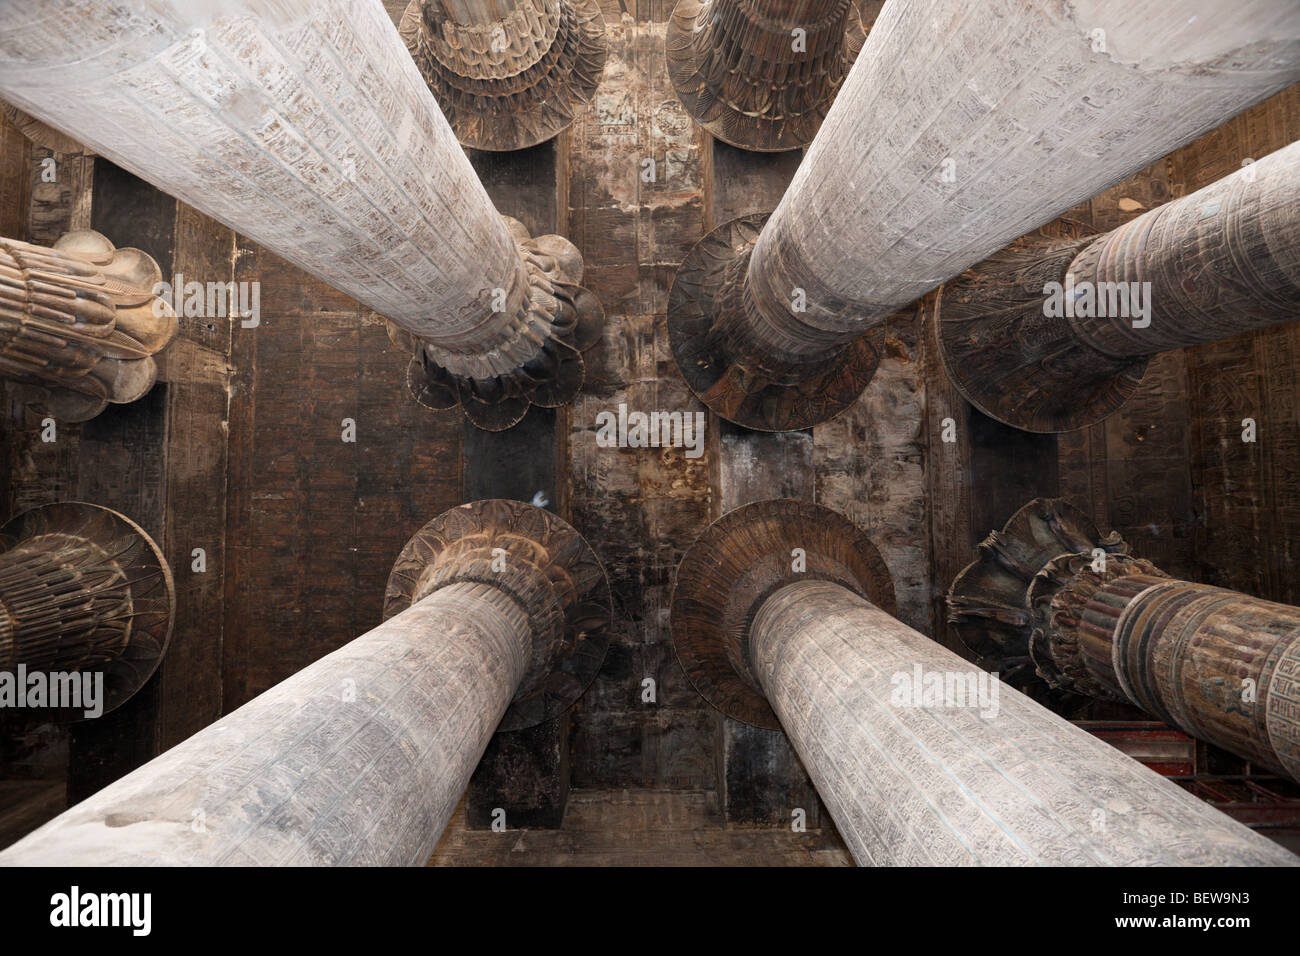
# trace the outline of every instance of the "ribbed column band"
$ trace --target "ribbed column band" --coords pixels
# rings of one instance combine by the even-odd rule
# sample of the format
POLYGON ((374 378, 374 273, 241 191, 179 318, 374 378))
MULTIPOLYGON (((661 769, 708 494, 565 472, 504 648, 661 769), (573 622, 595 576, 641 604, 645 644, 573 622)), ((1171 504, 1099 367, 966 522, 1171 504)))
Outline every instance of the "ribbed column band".
POLYGON ((0 670, 13 671, 20 663, 33 671, 88 671, 119 654, 130 640, 133 606, 130 584, 122 570, 100 543, 72 534, 43 534, 0 553, 0 670))

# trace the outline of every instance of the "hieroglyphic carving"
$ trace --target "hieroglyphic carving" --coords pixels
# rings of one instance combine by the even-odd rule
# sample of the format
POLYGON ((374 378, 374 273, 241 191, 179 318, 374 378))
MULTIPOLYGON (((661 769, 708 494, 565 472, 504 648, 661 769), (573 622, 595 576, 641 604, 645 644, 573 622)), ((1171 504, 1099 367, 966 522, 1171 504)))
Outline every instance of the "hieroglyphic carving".
POLYGON ((1039 676, 1054 687, 1134 705, 1189 733, 1300 780, 1300 717, 1294 704, 1296 659, 1300 651, 1300 609, 1225 589, 1171 578, 1148 561, 1127 554, 1128 546, 1113 533, 1104 539, 1080 512, 1057 499, 1032 500, 981 546, 981 556, 957 577, 949 593, 950 620, 972 649, 995 649, 1006 658, 1028 651, 1039 676))
POLYGON ((1110 415, 1134 394, 1153 355, 1300 319, 1300 144, 1290 145, 1192 194, 1164 204, 1100 236, 1064 241, 1028 236, 978 264, 945 289, 940 329, 945 369, 963 395, 985 413, 1015 427, 1038 432, 1064 431, 1092 424, 1110 415))

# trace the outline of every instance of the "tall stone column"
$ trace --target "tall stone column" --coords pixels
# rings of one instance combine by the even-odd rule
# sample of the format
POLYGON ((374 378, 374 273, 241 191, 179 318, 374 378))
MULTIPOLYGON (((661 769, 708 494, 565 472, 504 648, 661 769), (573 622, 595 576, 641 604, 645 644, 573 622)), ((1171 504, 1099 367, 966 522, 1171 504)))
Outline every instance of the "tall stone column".
POLYGON ((52 720, 77 720, 100 716, 118 707, 136 693, 155 672, 167 649, 174 619, 175 591, 170 569, 157 544, 138 525, 113 510, 81 502, 64 502, 27 511, 0 527, 0 700, 5 708, 20 708, 52 720))
POLYGON ((865 39, 867 30, 853 0, 678 0, 669 23, 667 54, 670 77, 687 112, 716 138, 743 149, 772 152, 800 149, 812 141, 865 39))
POLYGON ((1078 240, 1023 239, 977 265, 943 290, 940 307, 942 354, 950 377, 965 397, 991 417, 1028 431, 1053 432, 1092 425, 1120 407, 1139 385, 1150 357, 1160 352, 1196 345, 1300 319, 1300 142, 1253 163, 1207 187, 1156 208, 1106 234, 1078 240))
POLYGON ((967 645, 991 663, 1028 655, 1038 676, 1055 688, 1134 705, 1173 726, 1300 782, 1300 609, 1263 600, 1234 591, 1171 578, 1148 561, 1128 554, 1128 545, 1116 532, 1103 537, 1081 511, 1058 499, 1034 499, 980 545, 980 556, 955 579, 948 597, 950 620, 967 645))
POLYGON ((153 356, 166 348, 175 336, 179 325, 170 304, 152 293, 162 276, 156 261, 139 249, 116 249, 106 237, 89 229, 66 234, 51 248, 0 237, 0 377, 24 386, 29 404, 63 421, 80 422, 94 418, 111 403, 129 403, 145 395, 156 382, 157 369, 153 356))
POLYGON ((1174 17, 1160 0, 1088 0, 1056 5, 1007 0, 913 0, 886 4, 783 200, 769 218, 751 217, 718 226, 687 255, 670 291, 669 328, 674 356, 689 386, 717 415, 762 430, 804 429, 851 406, 875 370, 881 322, 891 314, 1012 241, 1300 78, 1300 7, 1288 0, 1188 0, 1174 17))
POLYGON ((399 25, 401 36, 462 145, 485 150, 517 150, 543 143, 568 127, 593 96, 603 72, 607 52, 603 17, 597 0, 410 0, 399 25))
POLYGON ((546 511, 517 502, 495 500, 460 506, 433 520, 410 540, 392 569, 386 596, 384 623, 308 667, 42 827, 0 854, 0 865, 140 865, 422 865, 427 862, 493 732, 547 720, 576 700, 594 677, 604 657, 610 611, 608 585, 599 562, 579 534, 546 511))
POLYGON ((688 552, 678 570, 672 608, 673 641, 684 669, 699 691, 716 707, 741 720, 785 729, 856 861, 863 865, 1151 865, 1300 864, 1300 858, 1242 826, 1158 775, 893 618, 893 588, 882 560, 861 531, 833 512, 800 501, 765 501, 739 508, 714 523, 688 552))
POLYGON ((478 426, 498 430, 518 422, 530 404, 565 405, 582 386, 581 350, 597 340, 603 317, 595 297, 581 287, 582 261, 573 245, 559 237, 532 238, 498 215, 379 0, 241 0, 197 5, 176 0, 38 0, 6 12, 6 28, 0 42, 0 92, 20 108, 373 308, 401 330, 400 340, 414 347, 411 387, 421 401, 436 408, 461 406, 478 426))

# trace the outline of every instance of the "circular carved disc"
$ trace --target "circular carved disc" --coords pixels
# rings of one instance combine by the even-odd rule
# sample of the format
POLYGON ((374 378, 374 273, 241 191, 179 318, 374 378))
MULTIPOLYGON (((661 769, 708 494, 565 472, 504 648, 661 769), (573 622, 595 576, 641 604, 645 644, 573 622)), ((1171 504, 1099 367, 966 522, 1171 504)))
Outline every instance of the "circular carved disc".
POLYGON ((731 511, 710 525, 683 558, 677 570, 671 608, 671 631, 679 663, 698 692, 713 706, 726 715, 764 729, 780 729, 779 722, 749 669, 746 657, 747 630, 763 601, 782 586, 808 580, 826 580, 840 583, 892 615, 897 609, 892 578, 882 558, 865 533, 842 515, 811 503, 785 499, 758 501, 731 511), (806 571, 793 571, 795 548, 804 549, 806 571))
POLYGON ((427 596, 420 592, 428 570, 438 565, 440 557, 450 549, 503 547, 516 554, 527 539, 523 552, 531 561, 544 554, 544 571, 565 603, 565 627, 550 647, 533 647, 532 665, 497 730, 508 731, 529 727, 559 715, 583 695, 602 665, 608 644, 612 610, 610 591, 603 566, 583 537, 572 527, 552 513, 529 504, 505 499, 489 499, 462 505, 433 518, 408 541, 390 571, 385 598, 384 619, 390 618, 409 607, 413 600, 427 596))
POLYGON ((977 265, 944 287, 936 306, 941 358, 946 374, 963 397, 989 417, 1020 430, 1037 433, 1057 433, 1086 427, 1101 421, 1124 405, 1140 387, 1147 365, 1146 358, 1110 361, 1078 343, 1066 320, 1044 316, 1044 281, 1063 281, 1072 261, 1095 237, 1067 239, 1036 235, 1022 238, 977 265))
POLYGON ((854 404, 873 376, 878 365, 884 326, 847 344, 798 385, 768 385, 751 392, 746 385, 746 370, 728 365, 712 353, 709 333, 713 323, 713 301, 721 288, 729 263, 745 253, 757 238, 768 215, 751 215, 722 224, 697 242, 678 269, 670 291, 667 321, 673 355, 683 376, 693 393, 714 413, 731 422, 759 431, 783 431, 803 429, 831 420, 854 404))
MULTIPOLYGON (((132 610, 128 642, 122 653, 104 662, 103 713, 111 712, 133 696, 154 674, 167 650, 173 627, 175 607, 175 588, 170 568, 157 544, 138 524, 110 509, 83 502, 62 502, 33 509, 16 516, 0 528, 0 550, 7 550, 19 541, 47 534, 76 535, 90 540, 110 554, 129 582, 132 610)), ((48 718, 61 721, 83 721, 84 709, 48 711, 48 718)))
MULTIPOLYGON (((800 115, 784 115, 780 103, 772 102, 770 110, 758 115, 745 112, 720 98, 702 79, 706 56, 691 39, 698 28, 700 12, 707 12, 711 5, 707 0, 678 0, 669 21, 666 48, 670 79, 686 111, 714 137, 738 148, 758 152, 781 152, 802 148, 811 143, 833 102, 837 87, 811 110, 800 115)), ((868 32, 856 3, 851 5, 846 14, 843 54, 845 76, 862 48, 868 32)))
POLYGON ((421 50, 420 33, 425 30, 423 7, 438 0, 409 0, 398 30, 461 145, 487 151, 512 151, 532 147, 551 139, 572 124, 594 95, 604 71, 607 54, 605 24, 598 0, 564 0, 560 14, 568 20, 569 30, 538 63, 507 79, 479 79, 454 73, 421 50))

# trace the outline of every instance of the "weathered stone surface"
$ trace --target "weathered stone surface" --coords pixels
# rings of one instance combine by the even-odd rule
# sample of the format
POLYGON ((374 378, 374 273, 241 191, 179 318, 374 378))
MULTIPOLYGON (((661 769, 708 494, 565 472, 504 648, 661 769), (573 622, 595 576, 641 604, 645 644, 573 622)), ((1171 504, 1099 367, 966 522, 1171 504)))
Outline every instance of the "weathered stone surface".
POLYGON ((767 599, 750 628, 750 659, 765 693, 807 767, 840 832, 859 865, 965 865, 1300 865, 1300 858, 1237 823, 1105 743, 1007 687, 1000 688, 994 708, 900 699, 898 675, 972 673, 971 665, 842 586, 825 580, 790 584, 767 599))

